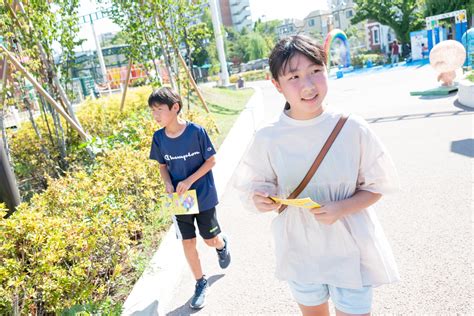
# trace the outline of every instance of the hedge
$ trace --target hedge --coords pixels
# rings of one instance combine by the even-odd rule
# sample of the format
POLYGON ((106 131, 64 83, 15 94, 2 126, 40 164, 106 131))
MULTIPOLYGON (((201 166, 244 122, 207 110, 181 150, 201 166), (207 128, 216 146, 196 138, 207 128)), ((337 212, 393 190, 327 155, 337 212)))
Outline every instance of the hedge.
MULTIPOLYGON (((0 315, 29 314, 38 315, 63 313, 67 310, 87 310, 92 313, 119 314, 123 301, 145 267, 147 259, 156 248, 160 235, 169 225, 169 218, 160 212, 160 195, 163 189, 156 163, 148 159, 152 132, 157 129, 151 118, 146 101, 152 88, 145 87, 129 91, 124 113, 119 113, 120 96, 86 101, 77 113, 86 131, 97 136, 90 146, 99 154, 93 162, 84 163, 83 159, 86 155, 78 136, 71 132, 68 141, 73 150, 70 168, 63 177, 55 178, 47 175, 51 169, 40 159, 34 159, 38 152, 38 145, 30 124, 25 124, 14 136, 11 146, 13 159, 26 170, 37 170, 37 176, 43 176, 47 185, 43 192, 36 192, 29 201, 21 204, 13 215, 0 221, 0 315)), ((207 127, 212 138, 215 131, 215 121, 197 111, 189 111, 185 117, 207 127)), ((5 213, 4 206, 0 206, 2 218, 5 213)))

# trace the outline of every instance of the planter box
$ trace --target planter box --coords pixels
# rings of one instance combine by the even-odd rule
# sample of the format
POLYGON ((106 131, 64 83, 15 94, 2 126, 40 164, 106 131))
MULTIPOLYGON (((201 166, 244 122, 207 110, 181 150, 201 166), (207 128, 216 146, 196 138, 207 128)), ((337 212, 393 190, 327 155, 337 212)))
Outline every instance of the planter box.
POLYGON ((470 81, 466 79, 464 79, 459 82, 458 89, 458 100, 462 105, 474 108, 474 82, 470 81))

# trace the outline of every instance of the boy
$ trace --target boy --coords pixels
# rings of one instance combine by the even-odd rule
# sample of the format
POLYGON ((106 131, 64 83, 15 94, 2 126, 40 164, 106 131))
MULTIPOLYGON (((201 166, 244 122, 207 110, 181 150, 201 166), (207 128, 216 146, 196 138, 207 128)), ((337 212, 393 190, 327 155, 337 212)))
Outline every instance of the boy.
POLYGON ((220 267, 226 269, 231 261, 227 237, 219 235, 221 231, 216 215, 217 194, 211 169, 215 164, 215 150, 204 128, 198 125, 178 117, 182 107, 181 98, 176 92, 165 87, 156 90, 150 95, 148 102, 153 118, 162 128, 154 133, 151 147, 150 158, 159 162, 160 175, 165 185, 166 192, 182 194, 188 190, 195 189, 197 194, 199 209, 199 214, 178 215, 173 216, 178 239, 181 239, 186 259, 196 280, 195 292, 189 307, 196 309, 204 307, 205 300, 209 285, 202 270, 196 246, 195 220, 197 223, 200 234, 208 246, 216 248, 220 267))

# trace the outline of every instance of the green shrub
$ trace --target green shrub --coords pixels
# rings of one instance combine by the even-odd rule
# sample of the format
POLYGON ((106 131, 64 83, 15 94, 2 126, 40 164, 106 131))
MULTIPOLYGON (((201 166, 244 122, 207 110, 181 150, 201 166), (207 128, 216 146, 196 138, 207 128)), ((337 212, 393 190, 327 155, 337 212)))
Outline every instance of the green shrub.
MULTIPOLYGON (((233 84, 237 83, 238 78, 241 77, 246 81, 252 81, 263 80, 267 79, 268 76, 270 76, 269 70, 251 70, 253 71, 249 71, 231 75, 229 78, 229 82, 233 84)), ((219 76, 209 76, 207 81, 219 81, 219 76)))
POLYGON ((371 60, 373 65, 381 65, 385 63, 386 62, 385 57, 383 54, 359 54, 351 57, 351 62, 354 67, 362 67, 366 65, 368 60, 371 60))
POLYGON ((472 71, 466 75, 466 79, 472 82, 474 82, 474 71, 472 71))
MULTIPOLYGON (((89 144, 98 154, 95 160, 84 163, 84 147, 76 133, 70 133, 68 140, 72 146, 69 171, 59 178, 49 176, 49 166, 36 158, 39 148, 30 124, 25 124, 14 136, 14 156, 30 171, 38 167, 37 175, 42 176, 46 184, 44 190, 33 195, 30 201, 20 204, 17 211, 7 219, 0 219, 0 315, 10 315, 15 310, 22 314, 55 313, 92 310, 103 313, 116 313, 131 288, 142 273, 146 260, 155 249, 161 233, 168 228, 170 221, 160 210, 160 199, 163 189, 156 162, 148 160, 152 134, 158 128, 152 119, 146 101, 152 88, 144 87, 130 91, 124 110, 120 114, 120 96, 89 100, 82 105, 78 114, 85 129, 96 138, 89 144), (20 148, 19 138, 24 142, 20 148)), ((186 118, 203 125, 212 137, 216 133, 215 122, 208 116, 196 111, 185 113, 186 118)), ((0 204, 0 211, 3 216, 5 206, 0 204)))

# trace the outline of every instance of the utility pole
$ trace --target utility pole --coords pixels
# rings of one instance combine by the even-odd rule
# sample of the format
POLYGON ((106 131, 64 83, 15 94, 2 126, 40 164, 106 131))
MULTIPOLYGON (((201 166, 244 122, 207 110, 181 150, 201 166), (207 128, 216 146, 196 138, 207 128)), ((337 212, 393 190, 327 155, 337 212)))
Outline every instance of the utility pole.
POLYGON ((224 48, 224 44, 220 26, 219 11, 218 13, 217 7, 216 0, 209 0, 210 6, 213 25, 215 38, 216 40, 216 45, 221 66, 221 73, 220 73, 222 81, 222 86, 226 87, 229 86, 229 74, 227 68, 227 63, 224 48))

